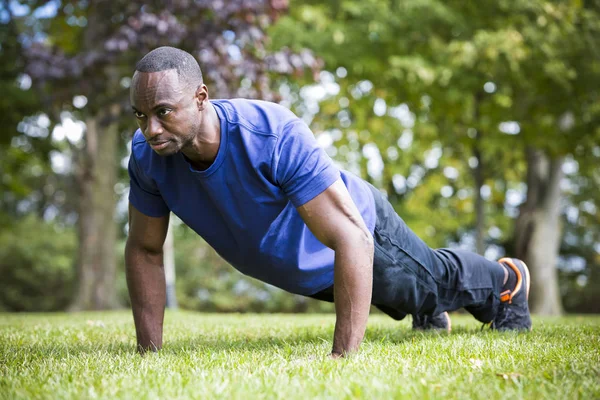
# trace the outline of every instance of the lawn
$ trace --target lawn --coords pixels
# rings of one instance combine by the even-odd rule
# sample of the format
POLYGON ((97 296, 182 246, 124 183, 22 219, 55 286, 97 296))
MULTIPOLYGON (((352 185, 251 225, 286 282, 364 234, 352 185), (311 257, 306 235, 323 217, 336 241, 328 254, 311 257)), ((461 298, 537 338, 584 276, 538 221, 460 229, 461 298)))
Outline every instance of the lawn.
POLYGON ((57 314, 0 314, 0 399, 56 398, 60 399, 117 398, 140 399, 207 398, 240 399, 263 398, 305 399, 318 398, 354 398, 377 399, 391 398, 568 399, 600 399, 600 317, 535 318, 533 332, 523 334, 480 331, 480 325, 470 317, 453 315, 453 334, 412 332, 409 318, 399 323, 381 315, 371 315, 366 339, 360 353, 343 360, 331 360, 325 356, 330 349, 334 320, 334 315, 223 315, 168 311, 165 323, 165 346, 162 353, 141 357, 135 353, 133 323, 129 312, 57 314))

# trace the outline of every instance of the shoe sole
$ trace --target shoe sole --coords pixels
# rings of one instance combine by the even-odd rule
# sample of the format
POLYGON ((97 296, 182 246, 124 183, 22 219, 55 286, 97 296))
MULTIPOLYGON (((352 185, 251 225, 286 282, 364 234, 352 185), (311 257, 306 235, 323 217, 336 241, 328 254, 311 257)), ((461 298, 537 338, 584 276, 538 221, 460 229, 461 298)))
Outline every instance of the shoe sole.
POLYGON ((520 262, 523 264, 526 276, 527 282, 526 300, 528 301, 530 289, 530 283, 531 283, 529 270, 526 264, 522 261, 520 262))
MULTIPOLYGON (((531 283, 529 270, 528 267, 525 262, 521 261, 522 265, 523 264, 527 280, 526 295, 526 299, 528 303, 530 288, 530 283, 531 283)), ((533 323, 529 329, 529 331, 532 331, 533 327, 533 323)))

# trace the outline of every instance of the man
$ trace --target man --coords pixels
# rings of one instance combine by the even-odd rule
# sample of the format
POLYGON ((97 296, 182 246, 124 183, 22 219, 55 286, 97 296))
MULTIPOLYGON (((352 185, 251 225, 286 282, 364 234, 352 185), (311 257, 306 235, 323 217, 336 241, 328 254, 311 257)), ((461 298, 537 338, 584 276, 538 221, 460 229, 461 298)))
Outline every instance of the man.
POLYGON ((225 259, 241 272, 294 293, 335 302, 336 320, 331 356, 336 358, 358 349, 365 332, 370 305, 374 305, 397 320, 412 314, 414 328, 451 330, 447 311, 464 307, 479 320, 497 329, 531 329, 531 321, 528 308, 529 274, 525 264, 515 258, 492 262, 476 254, 450 249, 432 250, 413 234, 378 190, 356 176, 336 168, 329 157, 318 147, 310 129, 290 111, 274 103, 248 100, 210 100, 198 63, 190 54, 175 48, 161 47, 149 53, 137 64, 131 87, 131 103, 139 128, 134 135, 129 166, 130 179, 129 234, 125 251, 127 278, 140 351, 161 349, 165 294, 162 247, 167 232, 169 213, 173 212, 202 237, 225 259))

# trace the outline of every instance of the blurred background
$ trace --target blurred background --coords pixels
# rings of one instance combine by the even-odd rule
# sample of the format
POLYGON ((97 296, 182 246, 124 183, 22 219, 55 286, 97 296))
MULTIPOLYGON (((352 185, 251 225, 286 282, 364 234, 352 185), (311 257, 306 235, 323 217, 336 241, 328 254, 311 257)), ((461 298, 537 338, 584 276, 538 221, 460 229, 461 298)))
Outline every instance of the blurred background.
MULTIPOLYGON (((32 1, 0 0, 0 310, 10 311, 99 310, 128 306, 122 253, 127 232, 128 179, 126 170, 135 123, 129 104, 128 90, 136 61, 161 44, 182 48, 198 58, 212 98, 244 97, 278 102, 292 109, 311 126, 319 143, 339 165, 381 188, 410 227, 432 247, 461 247, 495 259, 508 254, 526 260, 532 272, 532 311, 542 314, 600 313, 600 1, 499 0, 471 2, 448 0, 311 0, 32 1)), ((331 305, 295 296, 242 275, 219 258, 195 233, 174 217, 165 249, 170 305, 192 310, 227 312, 304 312, 332 310, 331 305)))

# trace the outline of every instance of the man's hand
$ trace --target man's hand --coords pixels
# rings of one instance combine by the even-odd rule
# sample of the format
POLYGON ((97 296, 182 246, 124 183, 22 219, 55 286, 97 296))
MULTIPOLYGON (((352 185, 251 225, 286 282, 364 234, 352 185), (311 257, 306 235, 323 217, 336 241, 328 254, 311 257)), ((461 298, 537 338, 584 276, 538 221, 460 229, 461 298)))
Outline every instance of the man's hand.
POLYGON ((311 231, 321 242, 335 251, 334 280, 334 295, 336 314, 336 323, 331 358, 338 358, 358 349, 365 333, 372 293, 373 253, 373 239, 343 182, 339 178, 334 184, 312 200, 297 209, 299 213, 311 231))
POLYGON ((168 228, 169 215, 157 218, 146 216, 130 205, 129 210, 129 233, 125 250, 126 274, 136 331, 138 351, 142 354, 148 351, 158 351, 162 346, 162 339, 164 312, 166 301, 166 288, 163 261, 163 252, 162 248, 168 228))

